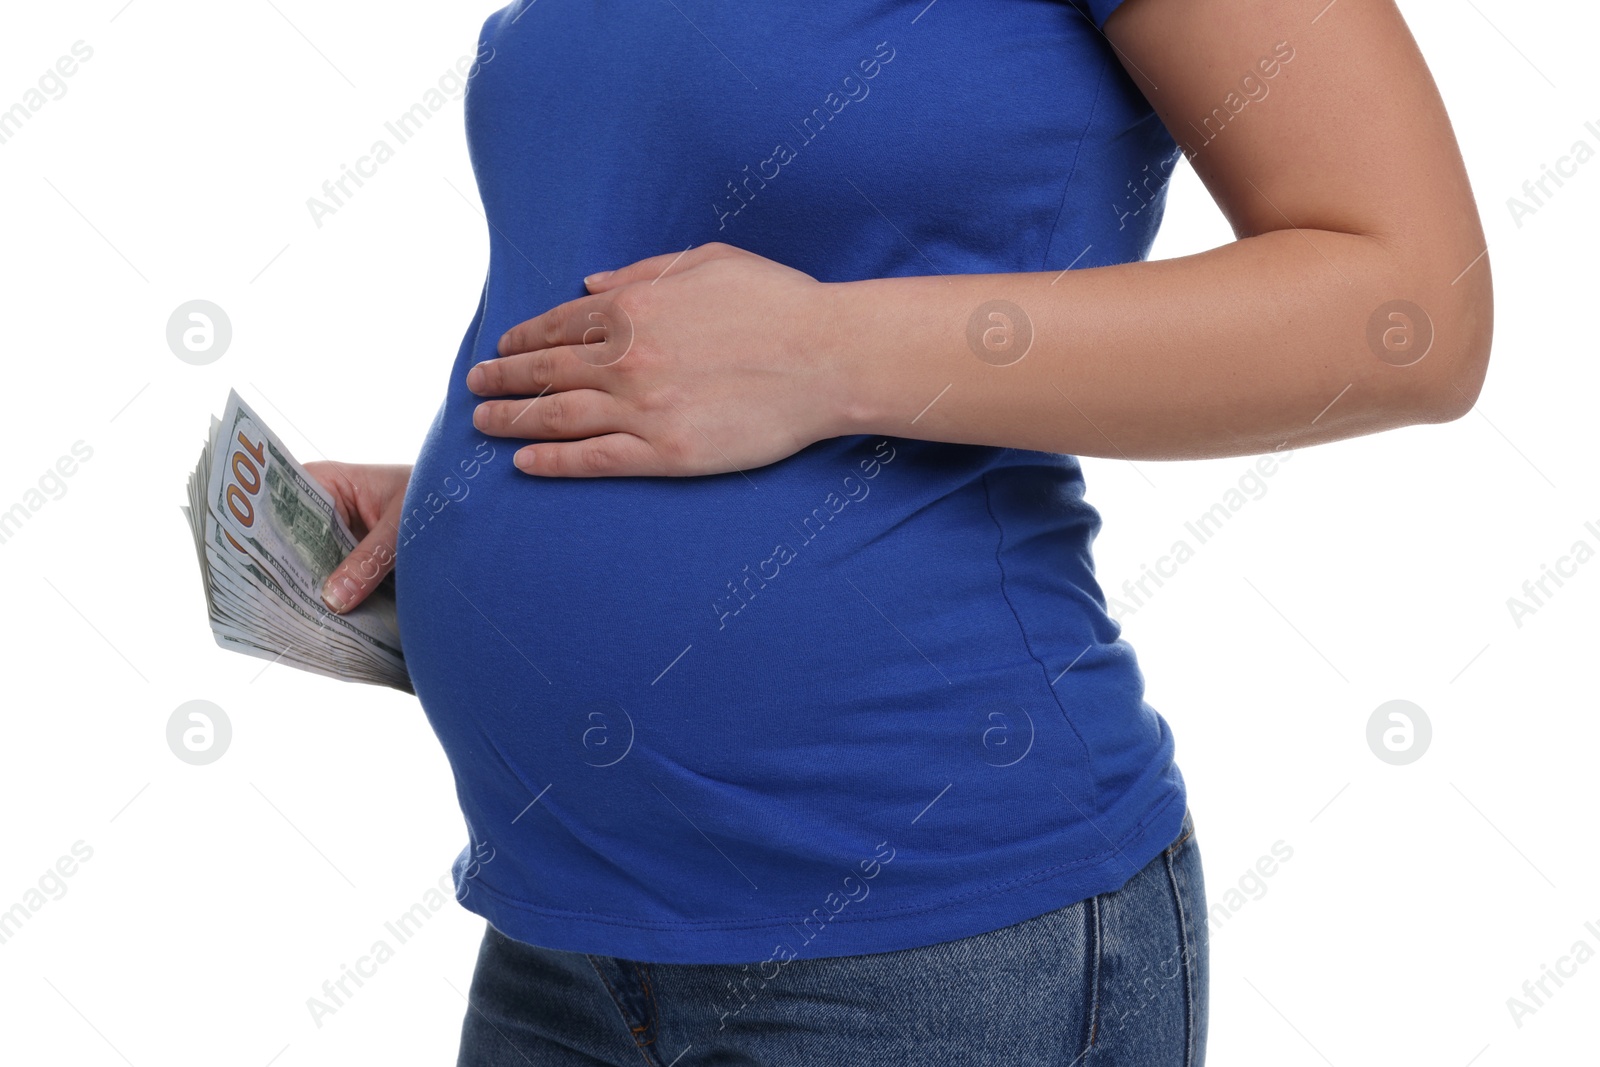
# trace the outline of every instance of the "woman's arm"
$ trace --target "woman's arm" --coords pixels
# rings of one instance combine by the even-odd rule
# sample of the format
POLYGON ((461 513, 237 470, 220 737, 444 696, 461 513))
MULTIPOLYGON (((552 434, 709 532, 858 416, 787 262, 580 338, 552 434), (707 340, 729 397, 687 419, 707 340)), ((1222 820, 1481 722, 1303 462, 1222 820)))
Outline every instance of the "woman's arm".
POLYGON ((1226 456, 1313 444, 1411 424, 1454 419, 1471 409, 1484 377, 1492 329, 1492 289, 1484 235, 1445 109, 1404 22, 1388 0, 1327 6, 1280 0, 1127 0, 1105 29, 1124 66, 1177 137, 1240 240, 1180 259, 1044 274, 874 280, 833 286, 833 350, 854 402, 850 421, 864 432, 910 436, 1091 455, 1162 459, 1226 456), (997 298, 1015 303, 1032 321, 1033 349, 1012 366, 991 367, 969 350, 960 313, 997 298), (1280 40, 1295 50, 1263 97, 1202 144, 1195 130, 1280 40))
POLYGON ((1263 452, 1458 417, 1471 409, 1484 378, 1492 331, 1492 286, 1481 224, 1446 111, 1406 25, 1390 0, 1331 4, 1252 0, 1127 0, 1106 23, 1106 34, 1124 66, 1180 141, 1239 238, 1224 247, 1176 259, 1046 273, 912 277, 825 284, 720 243, 639 261, 592 283, 591 293, 513 328, 472 388, 484 395, 546 393, 536 401, 491 401, 480 408, 478 428, 505 436, 555 439, 519 451, 518 467, 548 475, 697 474, 763 465, 824 437, 861 433, 1127 458, 1201 458, 1263 452), (1284 41, 1293 51, 1264 97, 1233 116, 1239 83, 1284 41), (585 331, 603 319, 626 346, 600 360, 586 350, 585 331), (1198 141, 1214 108, 1230 117, 1213 140, 1198 141), (983 310, 993 300, 1021 309, 994 319, 983 310), (1024 327, 1032 343, 1015 359, 1024 327))

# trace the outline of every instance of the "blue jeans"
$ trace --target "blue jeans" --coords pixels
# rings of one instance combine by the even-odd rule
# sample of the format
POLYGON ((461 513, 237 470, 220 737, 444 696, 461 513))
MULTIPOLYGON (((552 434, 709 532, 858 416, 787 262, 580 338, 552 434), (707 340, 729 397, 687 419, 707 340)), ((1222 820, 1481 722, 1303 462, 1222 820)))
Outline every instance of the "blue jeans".
POLYGON ((530 946, 487 928, 471 986, 457 1067, 690 1067, 888 1064, 936 1064, 942 1067, 1203 1067, 1208 1001, 1207 918, 1201 860, 1189 812, 1170 846, 1120 888, 999 930, 922 947, 863 955, 788 960, 770 977, 759 964, 656 964, 530 946))

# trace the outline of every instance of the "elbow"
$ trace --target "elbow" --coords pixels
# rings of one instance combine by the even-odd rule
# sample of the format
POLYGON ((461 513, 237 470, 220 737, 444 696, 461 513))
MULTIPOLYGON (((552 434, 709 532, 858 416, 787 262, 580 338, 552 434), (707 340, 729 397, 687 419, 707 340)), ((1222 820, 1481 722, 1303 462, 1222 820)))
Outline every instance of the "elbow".
POLYGON ((1425 369, 1427 382, 1416 413, 1419 421, 1429 423, 1451 422, 1462 418, 1474 408, 1486 379, 1493 334, 1493 297, 1487 255, 1439 296, 1435 305, 1447 311, 1434 322, 1434 350, 1424 359, 1434 359, 1434 366, 1425 369))
POLYGON ((1485 381, 1491 337, 1488 332, 1471 337, 1463 343, 1463 349, 1452 356, 1449 369, 1437 375, 1438 383, 1431 390, 1419 413, 1419 422, 1442 423, 1455 421, 1467 415, 1475 406, 1485 381))

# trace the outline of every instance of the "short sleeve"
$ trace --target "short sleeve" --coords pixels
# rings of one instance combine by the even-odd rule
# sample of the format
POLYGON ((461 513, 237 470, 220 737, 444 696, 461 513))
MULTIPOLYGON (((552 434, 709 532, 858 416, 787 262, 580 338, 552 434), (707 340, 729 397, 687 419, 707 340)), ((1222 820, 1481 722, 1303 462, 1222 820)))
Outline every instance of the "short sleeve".
POLYGON ((1124 0, 1071 0, 1071 2, 1091 20, 1097 29, 1103 29, 1105 23, 1109 17, 1117 8, 1121 6, 1124 0))

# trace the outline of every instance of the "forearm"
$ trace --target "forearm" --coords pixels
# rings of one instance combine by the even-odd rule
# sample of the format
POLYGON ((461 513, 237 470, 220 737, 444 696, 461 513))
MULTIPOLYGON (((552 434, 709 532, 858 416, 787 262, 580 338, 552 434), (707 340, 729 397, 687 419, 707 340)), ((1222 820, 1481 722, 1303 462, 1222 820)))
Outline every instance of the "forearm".
MULTIPOLYGON (((1185 459, 1257 454, 1457 417, 1470 408, 1481 382, 1489 341, 1488 261, 1421 264, 1372 238, 1336 231, 1283 229, 1268 232, 1187 257, 1061 272, 892 278, 828 284, 820 330, 837 387, 831 400, 841 411, 843 431, 1127 459, 1185 459), (1408 366, 1396 366, 1410 356, 1375 352, 1368 339, 1369 320, 1381 304, 1406 299, 1426 310, 1434 334, 1426 356, 1408 366), (969 319, 980 306, 997 298, 1021 307, 1033 338, 1025 356, 1010 364, 1004 320, 993 320, 992 348, 969 345, 969 319)), ((1424 322, 1411 340, 1426 342, 1424 322)))

